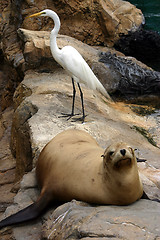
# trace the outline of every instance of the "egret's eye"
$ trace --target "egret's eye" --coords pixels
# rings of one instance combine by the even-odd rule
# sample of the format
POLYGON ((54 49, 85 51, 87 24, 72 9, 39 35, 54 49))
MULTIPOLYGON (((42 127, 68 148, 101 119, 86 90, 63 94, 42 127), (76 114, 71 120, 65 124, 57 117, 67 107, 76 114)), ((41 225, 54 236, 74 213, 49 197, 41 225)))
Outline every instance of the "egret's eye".
POLYGON ((110 151, 109 154, 111 157, 114 153, 114 151, 110 151))

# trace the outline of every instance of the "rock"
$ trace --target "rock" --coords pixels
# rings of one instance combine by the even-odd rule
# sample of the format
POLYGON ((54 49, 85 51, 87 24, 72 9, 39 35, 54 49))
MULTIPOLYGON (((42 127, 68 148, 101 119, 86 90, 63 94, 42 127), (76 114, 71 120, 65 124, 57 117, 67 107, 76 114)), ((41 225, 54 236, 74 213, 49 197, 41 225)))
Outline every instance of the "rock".
POLYGON ((15 157, 16 155, 16 177, 17 181, 21 176, 21 173, 26 171, 30 171, 32 168, 32 161, 33 155, 32 157, 31 142, 27 140, 30 138, 29 127, 27 120, 33 115, 37 112, 37 110, 36 106, 33 106, 30 102, 26 103, 22 103, 17 109, 14 115, 13 120, 12 128, 11 145, 12 152, 15 157), (18 161, 23 162, 23 164, 19 164, 18 161), (23 149, 22 146, 22 142, 23 144, 23 149), (19 156, 21 157, 19 159, 18 155, 19 156))
POLYGON ((155 32, 150 30, 146 30, 142 28, 140 28, 140 29, 134 32, 132 31, 125 35, 122 35, 119 40, 115 43, 114 47, 119 51, 123 52, 126 56, 132 56, 151 67, 156 71, 160 71, 160 34, 157 33, 159 32, 155 32))
MULTIPOLYGON (((142 174, 153 183, 157 186, 158 189, 157 188, 158 191, 157 192, 157 196, 159 199, 160 195, 160 191, 158 190, 159 189, 160 189, 160 170, 151 166, 146 162, 144 163, 140 163, 139 166, 139 172, 142 174)), ((150 192, 149 190, 148 192, 150 192)))
POLYGON ((150 202, 146 200, 141 200, 129 206, 120 206, 122 207, 114 206, 94 206, 81 204, 81 202, 74 201, 65 204, 57 208, 51 215, 46 223, 43 227, 43 239, 55 240, 64 239, 70 239, 74 240, 79 239, 96 239, 96 240, 113 238, 114 239, 127 239, 125 240, 133 239, 142 240, 160 238, 160 233, 159 224, 160 218, 159 214, 160 208, 160 204, 154 202, 150 202))
MULTIPOLYGON (((0 114, 0 192, 1 196, 0 201, 0 217, 1 219, 7 207, 13 204, 13 199, 15 195, 15 193, 13 193, 12 189, 15 183, 14 184, 15 176, 15 161, 11 153, 10 146, 10 137, 11 133, 10 132, 12 120, 13 113, 13 109, 14 108, 10 107, 6 109, 1 113, 0 114)), ((4 230, 4 233, 0 232, 0 238, 6 240, 8 240, 12 238, 11 234, 11 230, 4 230)))
MULTIPOLYGON (((43 1, 43 4, 38 2, 33 6, 33 2, 27 3, 31 8, 30 10, 27 6, 23 12, 25 16, 38 11, 47 8, 54 10, 60 16, 61 22, 61 33, 75 38, 84 42, 88 44, 95 45, 106 44, 111 47, 118 38, 121 33, 126 33, 130 30, 134 31, 138 29, 144 21, 143 13, 133 5, 128 2, 119 0, 115 0, 109 1, 98 0, 94 1, 91 0, 86 2, 84 1, 76 1, 78 2, 71 1, 67 2, 59 1, 56 3, 51 2, 43 1)), ((32 30, 50 30, 53 26, 53 22, 49 19, 47 23, 45 19, 40 18, 38 19, 25 19, 23 23, 22 27, 32 30)))
POLYGON ((136 62, 134 58, 128 58, 121 56, 117 56, 109 52, 107 53, 103 53, 100 57, 100 61, 106 64, 114 73, 114 77, 117 81, 117 86, 112 89, 112 91, 119 95, 120 95, 128 99, 132 98, 135 99, 139 96, 145 96, 151 95, 155 95, 159 96, 160 92, 160 73, 152 70, 153 69, 148 68, 144 65, 137 61, 136 62))
POLYGON ((11 169, 15 168, 15 160, 12 155, 11 152, 10 148, 10 144, 11 130, 10 132, 12 122, 13 112, 13 108, 11 107, 3 111, 4 112, 0 114, 0 121, 1 125, 0 134, 1 135, 0 140, 0 172, 2 173, 1 177, 2 177, 4 173, 11 169))
POLYGON ((12 64, 15 68, 21 68, 24 62, 23 54, 22 53, 20 41, 19 41, 16 30, 17 30, 17 26, 20 22, 19 21, 16 17, 17 10, 14 4, 16 4, 16 0, 15 2, 11 3, 10 2, 6 8, 5 7, 2 13, 2 25, 3 27, 2 39, 1 41, 3 54, 6 60, 12 64), (11 20, 12 18, 12 22, 11 20))
POLYGON ((4 212, 6 208, 12 204, 13 202, 13 198, 15 195, 15 194, 11 192, 11 188, 13 187, 13 183, 11 179, 10 181, 12 182, 9 184, 2 184, 4 185, 0 186, 0 190, 2 198, 1 197, 0 204, 0 212, 4 212))
POLYGON ((3 57, 1 53, 0 54, 1 63, 0 74, 0 110, 2 110, 3 111, 13 103, 12 98, 13 98, 13 94, 17 85, 17 84, 15 81, 15 79, 18 80, 18 77, 16 72, 15 69, 6 62, 3 57))

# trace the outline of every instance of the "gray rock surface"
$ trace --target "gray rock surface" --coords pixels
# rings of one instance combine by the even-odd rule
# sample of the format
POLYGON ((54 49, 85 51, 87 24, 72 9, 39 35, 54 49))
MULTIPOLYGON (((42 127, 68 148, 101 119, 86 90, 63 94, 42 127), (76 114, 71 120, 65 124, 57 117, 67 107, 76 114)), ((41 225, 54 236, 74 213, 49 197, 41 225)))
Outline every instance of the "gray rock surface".
POLYGON ((134 239, 138 240, 155 239, 159 239, 160 234, 160 230, 159 226, 160 218, 159 212, 160 208, 158 203, 150 202, 146 200, 141 200, 129 206, 98 206, 94 207, 86 204, 86 206, 80 202, 74 200, 59 207, 52 213, 48 220, 43 227, 43 233, 44 239, 56 240, 63 239, 123 239, 130 240, 134 239))

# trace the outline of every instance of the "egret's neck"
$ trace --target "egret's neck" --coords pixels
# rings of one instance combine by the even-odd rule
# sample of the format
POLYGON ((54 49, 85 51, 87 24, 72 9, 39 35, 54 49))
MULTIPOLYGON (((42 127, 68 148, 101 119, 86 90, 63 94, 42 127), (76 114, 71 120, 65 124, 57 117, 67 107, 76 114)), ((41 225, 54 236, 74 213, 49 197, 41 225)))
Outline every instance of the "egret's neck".
POLYGON ((50 17, 53 19, 55 25, 52 31, 51 30, 50 39, 50 46, 53 57, 54 56, 58 53, 59 53, 60 50, 57 45, 56 38, 58 34, 60 27, 60 20, 58 16, 54 11, 50 17))

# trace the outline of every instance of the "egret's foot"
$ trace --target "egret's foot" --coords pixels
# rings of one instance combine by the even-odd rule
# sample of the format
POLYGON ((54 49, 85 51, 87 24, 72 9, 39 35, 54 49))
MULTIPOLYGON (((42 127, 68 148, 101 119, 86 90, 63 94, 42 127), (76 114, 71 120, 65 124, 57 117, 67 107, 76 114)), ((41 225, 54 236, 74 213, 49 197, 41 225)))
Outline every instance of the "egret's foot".
POLYGON ((80 122, 84 123, 85 119, 85 117, 88 115, 85 115, 79 118, 76 118, 72 119, 72 122, 82 121, 80 122))
POLYGON ((77 114, 69 113, 71 114, 62 113, 61 112, 62 116, 58 116, 58 118, 65 118, 66 116, 67 120, 67 121, 73 117, 74 116, 79 115, 81 114, 77 114))

